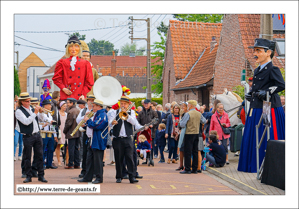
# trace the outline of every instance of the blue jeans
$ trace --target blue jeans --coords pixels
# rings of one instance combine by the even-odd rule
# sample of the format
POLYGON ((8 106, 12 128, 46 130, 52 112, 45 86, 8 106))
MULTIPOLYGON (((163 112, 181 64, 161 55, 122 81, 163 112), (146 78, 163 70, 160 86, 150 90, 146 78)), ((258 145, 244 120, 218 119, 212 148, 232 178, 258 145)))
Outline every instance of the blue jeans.
POLYGON ((163 161, 165 161, 164 156, 164 152, 163 154, 165 147, 166 146, 159 146, 159 148, 162 162, 163 161))
POLYGON ((228 153, 228 147, 227 143, 229 139, 229 138, 225 139, 221 139, 223 140, 221 142, 225 149, 227 155, 228 153))
POLYGON ((19 150, 18 157, 21 157, 22 156, 23 144, 23 135, 15 129, 14 132, 15 136, 14 134, 14 157, 16 153, 16 149, 19 142, 19 150))
POLYGON ((51 137, 47 137, 47 135, 44 139, 43 137, 43 163, 47 158, 46 163, 46 167, 51 167, 52 165, 53 158, 54 146, 54 138, 53 133, 51 137), (47 152, 46 150, 47 147, 47 152))
POLYGON ((169 142, 168 144, 169 148, 168 146, 169 153, 168 157, 170 160, 172 156, 172 159, 176 159, 177 157, 177 151, 175 147, 177 147, 176 144, 177 144, 174 138, 170 137, 168 138, 169 142))
POLYGON ((207 161, 209 161, 209 163, 211 163, 215 165, 217 167, 222 167, 225 165, 223 164, 217 164, 215 158, 209 154, 206 155, 207 161))

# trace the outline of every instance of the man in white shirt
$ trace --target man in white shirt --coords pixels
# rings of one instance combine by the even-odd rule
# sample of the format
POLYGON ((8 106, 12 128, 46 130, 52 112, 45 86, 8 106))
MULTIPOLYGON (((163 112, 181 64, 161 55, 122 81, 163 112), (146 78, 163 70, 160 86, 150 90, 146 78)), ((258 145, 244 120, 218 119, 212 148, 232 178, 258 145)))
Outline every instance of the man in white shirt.
POLYGON ((120 100, 120 109, 111 111, 111 114, 108 116, 109 124, 112 127, 113 124, 113 138, 112 145, 114 149, 115 162, 116 172, 116 183, 121 183, 122 179, 122 170, 124 157, 125 157, 128 170, 129 177, 130 183, 135 183, 139 181, 134 177, 136 176, 134 166, 133 160, 133 156, 134 144, 130 136, 133 135, 133 127, 134 125, 136 130, 142 127, 138 122, 135 114, 134 110, 129 110, 128 115, 126 120, 119 119, 119 114, 121 111, 126 112, 129 106, 130 102, 129 98, 126 96, 122 96, 120 100))
POLYGON ((42 120, 43 116, 39 114, 40 108, 37 104, 34 109, 30 109, 30 98, 29 93, 25 92, 20 94, 19 100, 19 104, 20 108, 16 110, 15 114, 17 121, 17 123, 20 129, 20 133, 23 134, 23 138, 24 148, 23 152, 24 164, 25 172, 27 176, 23 183, 32 182, 31 162, 32 148, 34 149, 34 154, 36 159, 36 163, 38 171, 38 181, 45 182, 49 182, 44 178, 43 159, 43 151, 42 146, 43 144, 42 139, 39 133, 38 118, 42 120))
MULTIPOLYGON (((83 132, 82 143, 81 143, 82 145, 80 151, 81 149, 83 150, 82 157, 82 169, 80 175, 79 173, 79 178, 83 178, 86 172, 86 167, 87 149, 87 143, 88 139, 92 137, 92 134, 93 130, 88 127, 86 127, 86 132, 83 132)), ((85 115, 92 111, 92 103, 94 102, 95 98, 95 96, 93 95, 88 95, 86 99, 87 101, 87 107, 83 108, 80 112, 76 119, 77 124, 78 124, 83 120, 85 115)), ((84 125, 83 125, 84 127, 86 126, 84 125)), ((93 117, 92 118, 93 120, 93 117)))

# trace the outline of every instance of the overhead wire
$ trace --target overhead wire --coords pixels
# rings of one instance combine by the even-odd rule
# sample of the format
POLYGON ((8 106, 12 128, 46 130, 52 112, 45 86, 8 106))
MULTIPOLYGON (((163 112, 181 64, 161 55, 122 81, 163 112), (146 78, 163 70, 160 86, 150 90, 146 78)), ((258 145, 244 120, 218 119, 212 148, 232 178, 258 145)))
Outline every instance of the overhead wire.
POLYGON ((62 50, 55 49, 50 47, 44 46, 40 44, 33 42, 21 37, 15 35, 15 37, 16 37, 27 42, 32 43, 39 46, 47 48, 53 50, 60 51, 62 50))

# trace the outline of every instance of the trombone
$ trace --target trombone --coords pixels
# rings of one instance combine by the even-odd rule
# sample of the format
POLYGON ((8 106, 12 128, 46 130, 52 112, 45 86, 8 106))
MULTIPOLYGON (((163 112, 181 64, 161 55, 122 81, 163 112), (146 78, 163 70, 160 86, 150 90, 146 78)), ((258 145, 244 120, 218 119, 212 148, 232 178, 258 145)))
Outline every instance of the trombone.
MULTIPOLYGON (((120 119, 124 120, 127 120, 128 118, 128 111, 130 111, 130 110, 135 104, 135 102, 132 102, 126 110, 127 111, 123 111, 119 112, 118 116, 120 117, 118 118, 117 123, 120 119)), ((108 131, 104 136, 102 134, 108 129, 109 125, 102 131, 101 136, 103 138, 104 138, 108 135, 108 131)), ((116 119, 117 115, 113 118, 112 122, 113 121, 116 119)), ((112 129, 114 126, 114 125, 110 128, 112 129)))
MULTIPOLYGON (((52 117, 54 114, 54 109, 53 111, 43 108, 42 106, 41 109, 43 112, 47 112, 51 114, 52 117)), ((34 109, 36 106, 36 105, 32 105, 34 109)))

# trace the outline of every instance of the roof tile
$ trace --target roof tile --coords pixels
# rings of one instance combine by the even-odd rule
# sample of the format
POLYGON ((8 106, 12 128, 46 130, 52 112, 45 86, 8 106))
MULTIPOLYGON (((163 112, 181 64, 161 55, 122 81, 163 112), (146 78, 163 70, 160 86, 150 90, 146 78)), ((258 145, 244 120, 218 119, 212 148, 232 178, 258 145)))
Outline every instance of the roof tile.
POLYGON ((183 79, 189 71, 192 66, 196 61, 205 48, 210 46, 210 43, 212 39, 212 35, 216 37, 216 41, 219 43, 220 38, 220 34, 222 27, 222 23, 211 23, 191 22, 187 22, 174 20, 170 20, 170 33, 173 51, 175 74, 176 79, 183 79))
POLYGON ((218 48, 218 43, 210 53, 210 47, 206 48, 206 49, 202 56, 194 67, 190 74, 173 88, 174 90, 177 89, 196 86, 207 83, 208 82, 212 79, 214 71, 214 66, 218 48))

